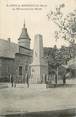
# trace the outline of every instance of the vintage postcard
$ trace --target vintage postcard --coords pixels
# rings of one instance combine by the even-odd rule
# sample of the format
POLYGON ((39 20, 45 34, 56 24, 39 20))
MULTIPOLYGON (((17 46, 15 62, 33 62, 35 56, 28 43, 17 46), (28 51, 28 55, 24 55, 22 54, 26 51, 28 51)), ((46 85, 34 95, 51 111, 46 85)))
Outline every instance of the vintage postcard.
POLYGON ((0 117, 76 117, 76 0, 5 0, 0 0, 0 117))

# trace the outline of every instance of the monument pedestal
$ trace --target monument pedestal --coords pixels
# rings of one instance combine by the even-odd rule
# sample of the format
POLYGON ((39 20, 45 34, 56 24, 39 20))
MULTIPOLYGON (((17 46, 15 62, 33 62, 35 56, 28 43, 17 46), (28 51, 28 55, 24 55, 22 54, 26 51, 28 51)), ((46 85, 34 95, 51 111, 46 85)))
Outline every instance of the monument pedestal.
POLYGON ((49 74, 47 73, 48 69, 48 66, 46 65, 33 65, 32 63, 31 68, 31 74, 30 83, 37 84, 45 83, 44 84, 46 83, 47 76, 49 74))

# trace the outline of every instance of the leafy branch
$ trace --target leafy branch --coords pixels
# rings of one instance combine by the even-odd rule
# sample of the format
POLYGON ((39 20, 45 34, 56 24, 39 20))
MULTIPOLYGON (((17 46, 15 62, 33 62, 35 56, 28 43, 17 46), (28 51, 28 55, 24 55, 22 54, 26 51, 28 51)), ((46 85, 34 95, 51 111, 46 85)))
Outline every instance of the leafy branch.
POLYGON ((50 11, 47 15, 49 21, 51 19, 59 28, 59 30, 57 31, 55 31, 55 36, 56 40, 60 38, 61 38, 71 43, 75 41, 76 35, 76 10, 74 10, 70 13, 67 13, 69 14, 65 16, 62 11, 62 10, 65 6, 65 4, 63 4, 59 5, 58 7, 56 7, 54 11, 50 11))

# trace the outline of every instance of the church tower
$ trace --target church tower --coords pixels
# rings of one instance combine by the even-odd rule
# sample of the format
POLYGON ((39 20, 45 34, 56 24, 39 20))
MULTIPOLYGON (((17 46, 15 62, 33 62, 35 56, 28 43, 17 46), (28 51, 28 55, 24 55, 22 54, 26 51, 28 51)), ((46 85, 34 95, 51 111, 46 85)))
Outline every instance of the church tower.
POLYGON ((24 23, 21 34, 18 40, 19 46, 26 47, 24 48, 30 49, 30 39, 28 34, 27 29, 25 26, 25 21, 24 23))

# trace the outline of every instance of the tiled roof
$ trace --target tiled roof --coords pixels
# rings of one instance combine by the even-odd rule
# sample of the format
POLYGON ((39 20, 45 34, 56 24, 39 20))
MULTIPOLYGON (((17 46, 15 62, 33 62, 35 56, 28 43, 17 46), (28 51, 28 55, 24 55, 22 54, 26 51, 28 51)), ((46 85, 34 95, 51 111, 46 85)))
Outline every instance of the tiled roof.
POLYGON ((14 58, 15 57, 15 53, 18 52, 19 52, 19 48, 17 44, 12 42, 10 42, 7 40, 0 39, 0 57, 5 57, 14 58))
POLYGON ((22 29, 21 36, 20 34, 19 40, 22 39, 29 39, 30 40, 27 30, 27 28, 25 27, 25 23, 22 29))

